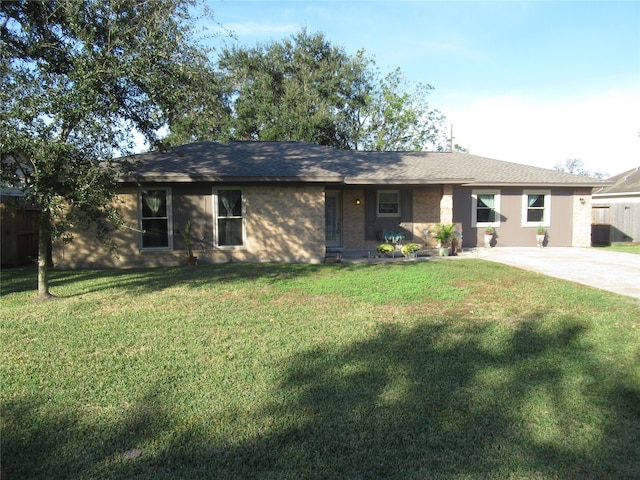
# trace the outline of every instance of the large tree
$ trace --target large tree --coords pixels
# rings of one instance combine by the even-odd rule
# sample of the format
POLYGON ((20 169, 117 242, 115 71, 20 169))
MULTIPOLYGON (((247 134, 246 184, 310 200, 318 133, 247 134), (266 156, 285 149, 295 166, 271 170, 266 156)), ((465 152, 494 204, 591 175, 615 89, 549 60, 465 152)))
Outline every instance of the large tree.
POLYGON ((359 122, 358 135, 353 138, 355 148, 361 150, 390 151, 433 150, 442 150, 446 144, 443 128, 444 116, 437 110, 431 109, 427 101, 427 97, 433 87, 429 85, 409 82, 399 68, 382 78, 375 77, 369 90, 365 104, 359 113, 359 122))
POLYGON ((233 114, 230 136, 243 140, 265 140, 306 141, 348 149, 349 134, 347 116, 348 110, 364 105, 366 93, 365 73, 369 61, 360 53, 353 57, 346 54, 344 50, 330 44, 322 33, 308 34, 304 29, 297 34, 285 40, 251 48, 237 47, 224 50, 220 55, 219 64, 229 83, 233 99, 233 114))
POLYGON ((38 290, 39 299, 50 297, 47 268, 48 250, 51 238, 59 238, 71 229, 88 224, 97 225, 97 235, 106 239, 119 218, 112 205, 116 174, 109 161, 115 153, 127 153, 133 144, 132 131, 139 130, 150 144, 154 144, 157 130, 188 110, 194 86, 211 74, 206 53, 196 45, 191 14, 195 2, 188 0, 19 0, 0 2, 0 28, 2 47, 0 72, 2 183, 21 187, 27 197, 37 202, 42 210, 40 226, 38 290))
POLYGON ((218 63, 227 82, 231 105, 228 137, 245 140, 307 141, 347 149, 378 150, 409 150, 442 149, 446 142, 441 133, 444 117, 436 110, 430 109, 426 99, 432 86, 408 82, 399 69, 382 78, 373 61, 362 49, 353 56, 333 45, 320 33, 311 34, 304 30, 279 42, 273 42, 251 48, 237 47, 223 50, 218 63))

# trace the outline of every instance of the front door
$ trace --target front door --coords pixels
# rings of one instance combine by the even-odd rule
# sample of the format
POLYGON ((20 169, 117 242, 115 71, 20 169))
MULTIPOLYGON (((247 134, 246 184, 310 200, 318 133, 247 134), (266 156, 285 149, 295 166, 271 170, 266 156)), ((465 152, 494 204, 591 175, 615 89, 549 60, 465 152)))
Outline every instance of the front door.
POLYGON ((325 217, 326 247, 341 247, 342 212, 341 205, 341 197, 340 192, 333 192, 326 192, 325 207, 325 217))

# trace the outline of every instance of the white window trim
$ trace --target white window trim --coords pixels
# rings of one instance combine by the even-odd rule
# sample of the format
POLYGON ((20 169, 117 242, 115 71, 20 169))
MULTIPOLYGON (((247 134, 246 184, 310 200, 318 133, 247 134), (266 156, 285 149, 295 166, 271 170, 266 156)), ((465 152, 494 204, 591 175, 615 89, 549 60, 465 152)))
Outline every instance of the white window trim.
POLYGON ((377 217, 401 217, 401 196, 399 190, 378 190, 376 197, 376 213, 377 217), (385 193, 393 193, 397 195, 398 203, 398 213, 379 213, 380 201, 380 195, 385 193))
POLYGON ((501 191, 498 189, 479 189, 477 190, 472 190, 471 221, 473 228, 480 227, 499 227, 501 224, 500 217, 501 219, 501 191), (494 202, 495 204, 494 209, 496 213, 496 219, 492 222, 477 222, 477 217, 478 195, 482 194, 490 194, 494 195, 494 202))
POLYGON ((163 187, 150 186, 146 187, 140 187, 138 190, 138 224, 140 232, 138 246, 140 251, 150 252, 151 251, 168 251, 173 250, 173 226, 172 203, 172 192, 170 187, 163 187), (150 190, 166 191, 167 209, 168 247, 143 247, 143 220, 142 191, 152 191, 150 190))
POLYGON ((537 227, 541 225, 544 227, 551 227, 551 190, 523 190, 522 199, 522 227, 537 227), (543 222, 527 222, 528 202, 528 195, 544 195, 544 201, 543 222))
POLYGON ((214 245, 216 249, 223 250, 242 250, 246 249, 247 240, 246 235, 246 207, 244 191, 242 188, 230 187, 220 187, 218 188, 214 188, 212 193, 213 215, 214 245), (242 245, 219 245, 218 228, 218 190, 239 190, 241 194, 242 224, 242 245))

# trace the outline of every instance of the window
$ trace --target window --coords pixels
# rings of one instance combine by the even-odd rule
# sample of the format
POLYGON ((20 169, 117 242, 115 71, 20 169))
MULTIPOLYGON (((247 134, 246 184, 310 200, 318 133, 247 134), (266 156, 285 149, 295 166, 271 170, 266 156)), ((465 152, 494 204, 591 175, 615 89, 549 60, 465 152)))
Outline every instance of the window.
POLYGON ((523 220, 523 226, 550 226, 550 191, 523 191, 523 212, 522 216, 523 220))
POLYGON ((242 190, 218 190, 215 195, 216 201, 216 213, 217 243, 217 247, 240 247, 244 245, 244 218, 243 211, 242 190))
POLYGON ((497 190, 474 190, 472 193, 472 226, 476 227, 493 226, 500 226, 500 192, 497 190))
POLYGON ((139 197, 140 224, 142 232, 142 239, 141 243, 142 249, 168 249, 172 248, 171 226, 171 198, 169 189, 141 189, 139 197))
POLYGON ((400 196, 399 191, 378 191, 378 203, 377 201, 378 208, 377 213, 378 217, 393 217, 400 216, 400 196))

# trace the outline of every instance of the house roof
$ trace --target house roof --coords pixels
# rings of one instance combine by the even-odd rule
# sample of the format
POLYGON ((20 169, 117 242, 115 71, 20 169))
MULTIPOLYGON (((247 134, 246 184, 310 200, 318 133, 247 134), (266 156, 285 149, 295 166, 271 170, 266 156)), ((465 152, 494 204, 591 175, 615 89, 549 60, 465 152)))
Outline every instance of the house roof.
POLYGON ((593 195, 596 197, 613 196, 621 196, 640 195, 640 166, 609 178, 608 180, 614 183, 610 185, 597 187, 593 190, 593 195))
POLYGON ((347 151, 309 143, 289 142, 234 142, 230 143, 199 142, 172 148, 165 152, 154 152, 127 157, 128 173, 121 179, 143 182, 257 181, 274 182, 314 182, 358 185, 371 184, 459 184, 473 186, 573 186, 593 187, 607 182, 588 177, 472 155, 453 152, 377 152, 347 151))

